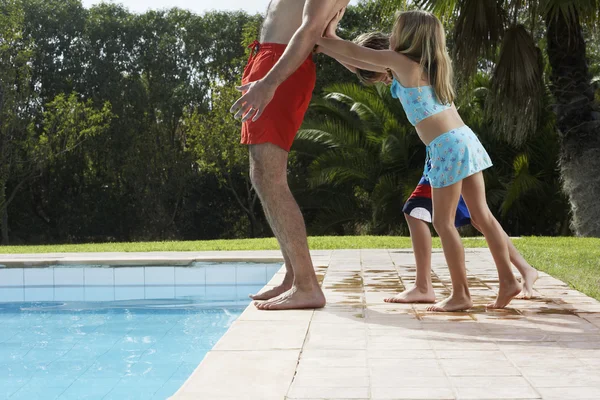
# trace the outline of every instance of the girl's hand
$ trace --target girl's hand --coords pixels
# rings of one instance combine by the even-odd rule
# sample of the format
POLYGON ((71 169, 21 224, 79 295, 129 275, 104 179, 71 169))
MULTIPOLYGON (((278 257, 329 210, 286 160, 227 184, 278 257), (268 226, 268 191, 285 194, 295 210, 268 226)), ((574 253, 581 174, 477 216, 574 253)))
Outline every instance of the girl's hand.
POLYGON ((336 33, 338 26, 339 23, 345 12, 346 8, 347 7, 344 7, 334 16, 327 26, 323 35, 325 37, 333 38, 337 38, 337 34, 336 33))

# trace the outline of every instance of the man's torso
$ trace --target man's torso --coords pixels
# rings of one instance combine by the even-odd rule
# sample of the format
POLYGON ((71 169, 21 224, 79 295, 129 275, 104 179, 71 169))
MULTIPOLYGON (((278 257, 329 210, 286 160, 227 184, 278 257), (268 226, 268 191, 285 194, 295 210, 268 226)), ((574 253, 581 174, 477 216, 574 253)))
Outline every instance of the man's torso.
MULTIPOLYGON (((294 34, 301 25, 305 0, 271 0, 267 10, 266 16, 261 31, 260 43, 277 43, 288 44, 294 34)), ((332 19, 338 11, 349 4, 349 0, 338 0, 327 21, 332 19)))

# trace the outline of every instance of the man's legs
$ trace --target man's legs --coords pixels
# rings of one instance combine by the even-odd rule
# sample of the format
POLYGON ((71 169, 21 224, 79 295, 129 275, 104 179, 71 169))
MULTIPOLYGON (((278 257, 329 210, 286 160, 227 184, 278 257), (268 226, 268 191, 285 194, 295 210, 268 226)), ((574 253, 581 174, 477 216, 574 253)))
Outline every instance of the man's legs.
POLYGON ((305 224, 300 210, 289 188, 287 181, 287 172, 288 152, 270 143, 250 145, 250 174, 253 185, 261 200, 271 227, 281 247, 283 254, 287 256, 286 265, 293 270, 293 285, 288 291, 263 303, 256 303, 257 308, 267 310, 309 308, 319 308, 324 306, 326 302, 324 295, 317 280, 309 251, 305 224))
MULTIPOLYGON (((249 297, 254 300, 268 300, 278 296, 291 289, 294 281, 294 273, 292 265, 289 257, 280 242, 280 248, 281 248, 286 270, 286 274, 281 284, 273 288, 266 290, 254 295, 250 295, 249 297)), ((265 208, 264 211, 270 226, 274 226, 265 208)))

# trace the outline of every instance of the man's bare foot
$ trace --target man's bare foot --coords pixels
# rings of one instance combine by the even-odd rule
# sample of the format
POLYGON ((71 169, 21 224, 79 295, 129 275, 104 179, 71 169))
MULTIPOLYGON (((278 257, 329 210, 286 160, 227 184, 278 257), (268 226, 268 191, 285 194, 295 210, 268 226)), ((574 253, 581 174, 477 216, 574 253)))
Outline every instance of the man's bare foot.
POLYGON ((469 309, 474 305, 470 297, 471 296, 460 296, 453 293, 450 297, 427 308, 427 311, 442 312, 449 312, 464 311, 469 309))
POLYGON ((522 288, 521 284, 515 279, 512 282, 503 284, 501 283, 497 298, 494 303, 489 303, 486 307, 490 309, 498 309, 505 308, 510 302, 514 298, 521 292, 522 288))
POLYGON ((251 299, 259 301, 264 300, 268 300, 277 297, 291 289, 292 285, 292 282, 286 282, 284 279, 284 282, 278 286, 253 295, 248 295, 251 299))
POLYGON ((434 290, 430 287, 424 291, 415 286, 413 288, 404 291, 394 296, 385 299, 384 301, 390 303, 435 303, 436 296, 434 290))
POLYGON ((309 291, 301 290, 294 285, 290 290, 270 300, 261 303, 257 302, 254 303, 258 310, 281 310, 296 309, 321 308, 325 306, 326 300, 322 290, 318 286, 309 291))
POLYGON ((524 299, 528 300, 534 297, 533 288, 535 283, 539 277, 538 271, 534 268, 530 267, 524 275, 523 275, 521 280, 523 288, 519 295, 516 297, 519 299, 524 299))

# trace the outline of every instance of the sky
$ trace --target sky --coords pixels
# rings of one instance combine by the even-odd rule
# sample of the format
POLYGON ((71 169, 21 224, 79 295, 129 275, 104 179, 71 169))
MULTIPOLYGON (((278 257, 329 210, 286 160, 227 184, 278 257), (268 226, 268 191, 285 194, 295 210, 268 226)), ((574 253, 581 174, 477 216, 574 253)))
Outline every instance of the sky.
MULTIPOLYGON (((187 9, 197 13, 200 13, 211 10, 237 10, 242 9, 248 12, 253 13, 257 12, 260 13, 264 12, 270 0, 83 0, 83 3, 86 7, 103 2, 113 2, 122 4, 134 12, 144 12, 150 9, 160 9, 176 7, 187 9)), ((356 3, 358 0, 352 0, 351 3, 356 3)))

